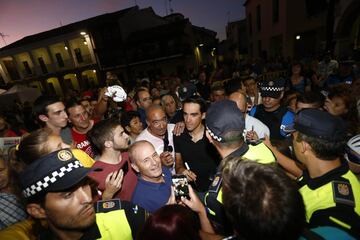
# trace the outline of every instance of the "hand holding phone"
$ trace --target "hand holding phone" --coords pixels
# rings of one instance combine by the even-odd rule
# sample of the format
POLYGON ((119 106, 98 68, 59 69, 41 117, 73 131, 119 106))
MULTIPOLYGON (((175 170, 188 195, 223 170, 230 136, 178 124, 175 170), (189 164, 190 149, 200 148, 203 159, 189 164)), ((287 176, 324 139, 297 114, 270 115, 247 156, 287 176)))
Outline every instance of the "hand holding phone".
POLYGON ((173 175, 172 178, 172 180, 174 187, 175 198, 178 203, 179 200, 180 202, 182 197, 187 198, 185 199, 190 199, 189 192, 189 187, 187 179, 188 178, 184 175, 173 175))

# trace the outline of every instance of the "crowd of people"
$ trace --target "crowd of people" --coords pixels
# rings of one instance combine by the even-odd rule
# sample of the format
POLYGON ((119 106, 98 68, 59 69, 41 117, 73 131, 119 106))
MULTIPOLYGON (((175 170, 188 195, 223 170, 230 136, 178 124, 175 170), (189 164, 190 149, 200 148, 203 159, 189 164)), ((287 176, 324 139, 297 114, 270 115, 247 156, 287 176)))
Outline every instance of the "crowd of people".
POLYGON ((20 143, 0 152, 0 239, 226 239, 360 239, 360 78, 358 65, 348 59, 334 60, 329 53, 325 53, 322 60, 307 66, 301 61, 294 61, 286 65, 277 63, 264 65, 256 63, 238 66, 231 71, 220 68, 211 74, 208 68, 201 68, 197 76, 185 79, 174 76, 137 79, 132 85, 125 85, 112 73, 107 74, 107 87, 85 91, 78 94, 68 94, 63 99, 44 94, 35 100, 32 106, 18 106, 13 113, 5 112, 0 117, 0 137, 21 137, 20 143), (182 187, 187 186, 187 190, 180 195, 173 178, 183 178, 182 187), (272 68, 283 71, 272 78, 264 77, 272 68))

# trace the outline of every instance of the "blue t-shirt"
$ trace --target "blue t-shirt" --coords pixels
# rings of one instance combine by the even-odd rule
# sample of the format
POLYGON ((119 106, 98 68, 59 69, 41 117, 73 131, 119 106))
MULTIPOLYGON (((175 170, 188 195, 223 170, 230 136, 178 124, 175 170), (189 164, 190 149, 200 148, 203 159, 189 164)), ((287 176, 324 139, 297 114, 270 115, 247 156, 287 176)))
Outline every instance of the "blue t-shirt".
POLYGON ((164 167, 162 168, 164 177, 165 182, 161 183, 154 183, 143 180, 140 176, 132 197, 132 202, 142 207, 149 212, 152 213, 154 212, 166 204, 170 198, 172 181, 171 173, 168 168, 164 167))

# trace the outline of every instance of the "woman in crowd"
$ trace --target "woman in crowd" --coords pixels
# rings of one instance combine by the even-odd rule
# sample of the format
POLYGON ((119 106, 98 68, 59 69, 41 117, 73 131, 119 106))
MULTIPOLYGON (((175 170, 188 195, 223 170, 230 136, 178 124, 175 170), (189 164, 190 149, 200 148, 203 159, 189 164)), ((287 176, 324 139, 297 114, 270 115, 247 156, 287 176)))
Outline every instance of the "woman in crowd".
POLYGON ((303 65, 299 62, 294 62, 292 65, 291 70, 291 74, 288 80, 287 84, 288 86, 286 87, 290 90, 293 90, 300 93, 303 93, 311 90, 311 83, 309 79, 305 77, 303 70, 303 65))
POLYGON ((347 122, 348 126, 348 132, 350 135, 354 135, 359 132, 359 122, 357 118, 357 113, 355 100, 351 94, 351 89, 350 85, 346 84, 339 84, 330 89, 329 93, 326 100, 325 99, 324 109, 331 114, 335 116, 339 116, 340 117, 347 122))

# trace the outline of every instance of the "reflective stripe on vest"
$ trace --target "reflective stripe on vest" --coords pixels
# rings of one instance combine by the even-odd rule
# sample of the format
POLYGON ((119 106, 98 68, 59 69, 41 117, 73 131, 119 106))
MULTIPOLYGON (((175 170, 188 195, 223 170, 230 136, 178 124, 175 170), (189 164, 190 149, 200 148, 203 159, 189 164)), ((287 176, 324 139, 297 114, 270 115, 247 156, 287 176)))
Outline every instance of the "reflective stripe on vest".
POLYGON ((126 239, 132 240, 132 232, 129 224, 124 210, 116 210, 111 212, 103 213, 97 213, 96 216, 96 222, 97 224, 102 237, 100 239, 106 240, 117 239, 128 240, 126 239))

